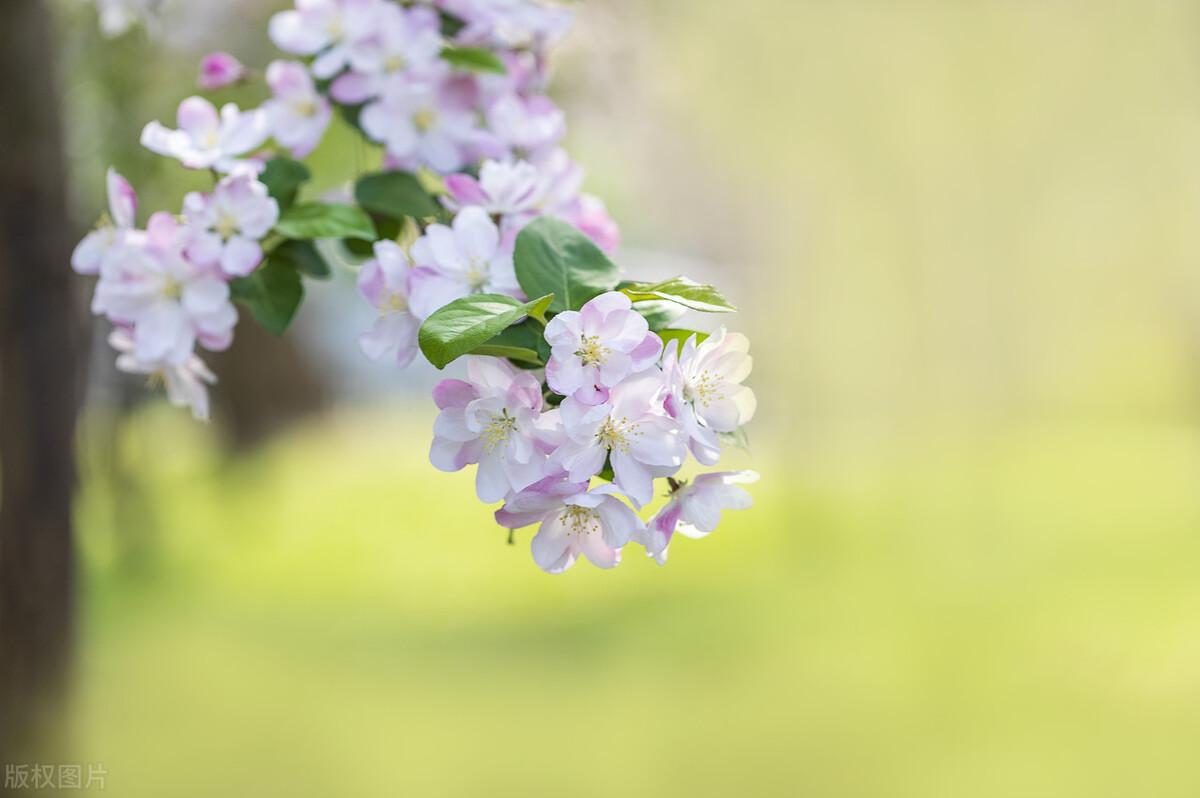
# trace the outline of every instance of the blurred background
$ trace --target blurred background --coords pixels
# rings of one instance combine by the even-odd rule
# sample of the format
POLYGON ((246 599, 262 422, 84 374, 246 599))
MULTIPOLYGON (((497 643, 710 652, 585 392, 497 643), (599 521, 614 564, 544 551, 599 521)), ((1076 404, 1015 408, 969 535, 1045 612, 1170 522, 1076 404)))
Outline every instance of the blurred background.
MULTIPOLYGON (((371 321, 348 272, 315 287, 288 338, 274 341, 245 320, 233 353, 209 360, 221 377, 214 423, 206 428, 115 373, 99 327, 90 332, 74 506, 77 634, 61 731, 36 761, 104 763, 108 792, 122 796, 801 795, 826 796, 1197 796, 1200 782, 1200 410, 1200 5, 1180 0, 932 0, 859 1, 591 0, 558 55, 555 96, 568 108, 571 149, 625 231, 618 263, 636 275, 685 273, 714 281, 744 310, 730 323, 752 336, 760 414, 750 428, 752 453, 731 452, 722 465, 760 470, 754 510, 730 515, 710 539, 677 542, 664 569, 632 549, 614 573, 582 565, 557 578, 536 570, 523 531, 512 548, 473 495, 470 473, 443 475, 427 465, 433 369, 395 373, 363 360, 352 338, 371 321)), ((178 206, 190 177, 136 146, 144 122, 171 118, 205 51, 220 47, 261 68, 271 59, 264 21, 283 1, 188 3, 160 34, 103 39, 89 3, 50 2, 65 138, 71 246, 102 210, 104 169, 112 163, 142 191, 143 209, 178 206)), ((342 130, 314 156, 315 171, 333 189, 360 169, 354 138, 342 130)), ((82 321, 87 281, 72 279, 82 321)))

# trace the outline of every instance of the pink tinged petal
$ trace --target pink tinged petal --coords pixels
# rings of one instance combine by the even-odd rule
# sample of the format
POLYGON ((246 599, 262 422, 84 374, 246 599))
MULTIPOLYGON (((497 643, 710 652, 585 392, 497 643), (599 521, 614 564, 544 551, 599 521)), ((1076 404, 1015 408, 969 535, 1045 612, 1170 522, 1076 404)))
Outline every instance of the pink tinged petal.
POLYGON ((503 360, 491 357, 472 356, 466 358, 466 364, 469 377, 471 381, 478 385, 486 386, 502 393, 506 392, 517 375, 516 369, 503 360))
POLYGON ((694 457, 702 464, 708 466, 716 465, 720 458, 721 452, 720 443, 714 430, 694 424, 690 430, 689 448, 694 457))
POLYGON ((574 564, 577 554, 573 549, 571 540, 557 513, 547 517, 532 540, 531 549, 533 559, 542 570, 552 574, 561 573, 574 564))
POLYGON ((135 355, 140 361, 148 363, 168 360, 182 351, 190 352, 194 342, 194 336, 182 308, 175 302, 159 302, 150 308, 139 320, 134 332, 135 342, 135 355))
POLYGON ((187 134, 193 142, 203 142, 216 136, 220 127, 220 118, 215 107, 204 98, 193 96, 182 101, 177 112, 177 122, 179 129, 187 134))
POLYGON ((744 386, 734 391, 731 400, 737 408, 738 416, 738 426, 742 426, 752 420, 756 412, 757 406, 757 401, 756 396, 750 388, 744 386))
POLYGON ((510 486, 501 458, 493 455, 485 455, 479 462, 476 474, 476 491, 480 500, 486 503, 493 503, 503 500, 509 491, 510 486))
POLYGON ((193 281, 184 286, 182 299, 183 305, 191 315, 203 315, 216 312, 228 303, 230 293, 228 284, 219 279, 210 277, 193 281))
POLYGON ((585 304, 581 312, 592 316, 601 322, 610 313, 620 310, 630 310, 632 306, 631 299, 621 292, 612 291, 601 294, 585 304))
POLYGON ((553 354, 546 366, 546 376, 548 384, 553 391, 564 396, 570 396, 584 386, 585 373, 580 358, 573 356, 563 357, 553 354))
POLYGON ((173 215, 165 212, 157 212, 150 217, 147 228, 147 242, 148 248, 157 252, 167 252, 175 246, 179 229, 179 224, 173 215))
POLYGON ((272 42, 283 51, 299 55, 313 55, 328 43, 328 37, 313 26, 309 25, 300 11, 290 10, 275 14, 271 19, 269 25, 269 36, 272 42))
POLYGON ((387 289, 384 273, 380 264, 377 260, 370 260, 361 267, 357 280, 357 286, 360 293, 372 306, 379 308, 386 304, 390 298, 390 293, 387 289))
POLYGON ((583 331, 583 321, 581 315, 578 311, 565 311, 555 316, 547 325, 544 335, 547 342, 554 348, 562 348, 572 351, 578 348, 583 331))
POLYGON ((633 364, 631 358, 623 352, 617 351, 612 351, 605 358, 599 368, 600 384, 611 387, 615 386, 633 370, 633 364))
POLYGON ((585 536, 580 547, 585 557, 595 566, 607 569, 612 568, 620 563, 621 555, 619 549, 611 547, 602 536, 593 533, 585 536))
POLYGON ((738 405, 730 398, 721 398, 703 402, 697 401, 695 405, 696 415, 717 432, 734 432, 740 425, 740 413, 738 405))
POLYGON ((499 244, 499 230, 486 211, 478 206, 470 206, 461 210, 454 220, 453 227, 459 246, 468 259, 485 262, 493 257, 499 244))
POLYGON ((345 105, 357 105, 365 102, 374 96, 375 81, 371 76, 357 72, 348 72, 335 79, 330 88, 330 95, 338 102, 345 105))
POLYGON ((129 182, 113 169, 109 168, 107 175, 107 189, 110 212, 114 222, 118 228, 130 229, 134 226, 138 204, 137 195, 129 182))
POLYGON ((437 469, 444 472, 456 472, 468 465, 469 456, 466 454, 468 447, 462 443, 439 438, 435 438, 431 444, 430 455, 430 462, 437 469))
POLYGON ((243 277, 250 274, 259 266, 263 259, 263 252, 258 242, 243 237, 235 237, 226 242, 220 260, 221 269, 226 274, 232 277, 243 277))
POLYGON ((433 429, 435 437, 464 443, 479 438, 479 431, 471 428, 467 415, 463 410, 456 408, 449 408, 439 414, 435 420, 433 429))
POLYGON ((221 258, 224 248, 220 236, 214 233, 201 232, 192 234, 185 250, 185 254, 188 260, 195 265, 205 267, 217 264, 221 258))
POLYGON ((646 466, 626 453, 614 449, 610 455, 610 461, 612 465, 614 474, 614 481, 639 509, 649 503, 653 498, 653 476, 646 466))
POLYGON ((314 94, 314 85, 312 79, 304 65, 293 61, 276 60, 269 64, 266 73, 266 82, 275 96, 284 98, 314 94))
POLYGON ((463 408, 478 397, 478 390, 470 383, 455 379, 447 379, 439 382, 433 389, 433 399, 437 407, 443 410, 449 408, 463 408))
POLYGON ((580 482, 585 481, 602 470, 608 453, 603 447, 596 445, 585 445, 573 444, 559 449, 562 453, 562 466, 567 469, 569 477, 572 481, 580 482))
POLYGON ((632 359, 632 367, 635 372, 639 372, 648 368, 657 362, 663 346, 661 338, 652 332, 647 334, 641 343, 629 353, 632 359))
POLYGON ((599 331, 601 338, 612 348, 628 352, 636 348, 646 337, 649 331, 648 323, 644 317, 632 310, 611 310, 604 315, 599 331))
POLYGON ((455 174, 445 177, 445 183, 447 188, 453 198, 462 205, 485 205, 488 199, 479 182, 469 175, 465 174, 455 174))
POLYGON ((454 300, 468 295, 469 291, 467 286, 441 273, 427 267, 418 267, 411 272, 409 279, 409 303, 414 315, 423 320, 437 310, 454 300))
POLYGON ((619 549, 628 543, 645 528, 640 518, 629 507, 619 500, 610 496, 600 503, 596 509, 602 523, 604 543, 615 549, 619 549))
POLYGON ((147 124, 143 130, 140 140, 141 145, 153 152, 162 155, 179 159, 190 168, 202 168, 207 166, 212 162, 199 158, 194 152, 192 143, 188 134, 182 131, 166 129, 161 123, 155 121, 147 124))
POLYGON ((514 462, 510 459, 506 459, 503 465, 507 481, 513 491, 520 491, 544 478, 545 459, 541 456, 530 459, 527 463, 514 462))
POLYGON ((225 155, 241 155, 262 145, 270 135, 270 124, 266 113, 260 109, 241 111, 233 104, 226 104, 221 110, 222 124, 220 147, 225 155))
POLYGON ((98 230, 90 233, 79 243, 72 254, 71 263, 72 267, 77 273, 85 275, 93 275, 99 272, 101 263, 112 239, 112 230, 98 230))

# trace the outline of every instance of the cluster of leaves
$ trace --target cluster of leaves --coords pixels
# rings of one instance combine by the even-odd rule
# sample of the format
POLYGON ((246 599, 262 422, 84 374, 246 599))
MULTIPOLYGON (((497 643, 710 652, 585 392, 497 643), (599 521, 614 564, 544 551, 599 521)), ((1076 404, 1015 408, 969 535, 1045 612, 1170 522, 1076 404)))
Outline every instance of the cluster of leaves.
MULTIPOLYGON (((619 269, 591 240, 566 221, 544 216, 526 226, 515 241, 514 266, 518 282, 530 301, 525 302, 500 294, 476 294, 458 299, 432 314, 419 329, 419 345, 426 358, 439 370, 465 354, 500 356, 523 368, 543 368, 551 355, 542 333, 547 322, 559 312, 579 309, 589 300, 613 289, 627 294, 653 330, 666 341, 704 334, 671 326, 687 311, 730 312, 736 309, 713 287, 680 277, 655 283, 621 281, 619 269)), ((446 212, 418 176, 401 170, 371 173, 356 181, 353 204, 298 202, 301 187, 310 179, 310 172, 300 163, 281 157, 269 161, 261 178, 280 207, 280 218, 266 246, 267 262, 250 276, 233 281, 233 294, 266 330, 278 335, 287 329, 304 296, 303 278, 329 279, 331 268, 315 245, 318 240, 340 239, 353 254, 369 256, 374 241, 396 238, 409 220, 421 229, 433 222, 446 221, 446 212)))

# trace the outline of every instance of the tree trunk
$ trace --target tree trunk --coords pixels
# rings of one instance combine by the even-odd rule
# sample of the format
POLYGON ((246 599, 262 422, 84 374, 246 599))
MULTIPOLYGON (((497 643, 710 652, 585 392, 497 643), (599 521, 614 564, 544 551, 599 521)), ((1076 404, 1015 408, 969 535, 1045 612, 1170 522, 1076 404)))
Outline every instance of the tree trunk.
POLYGON ((50 16, 43 0, 0 0, 0 145, 0 484, 0 763, 28 756, 52 734, 67 684, 72 643, 73 567, 71 504, 75 478, 73 446, 81 333, 68 263, 73 239, 66 201, 66 179, 50 16))

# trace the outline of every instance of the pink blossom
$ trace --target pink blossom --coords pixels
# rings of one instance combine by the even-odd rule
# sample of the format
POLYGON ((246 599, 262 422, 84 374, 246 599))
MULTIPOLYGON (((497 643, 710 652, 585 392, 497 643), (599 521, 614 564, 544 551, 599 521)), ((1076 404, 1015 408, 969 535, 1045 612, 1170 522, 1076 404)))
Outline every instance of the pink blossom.
POLYGON ((265 77, 273 93, 273 99, 266 102, 263 107, 268 117, 272 135, 276 141, 290 150, 293 157, 304 158, 312 152, 320 142, 332 118, 332 109, 328 100, 317 90, 313 80, 305 67, 298 62, 277 61, 270 63, 265 77))
POLYGON ((737 485, 757 482, 759 475, 752 471, 717 472, 701 475, 689 484, 685 482, 674 490, 669 501, 635 538, 659 564, 665 564, 671 539, 676 531, 689 538, 702 538, 711 533, 719 524, 722 511, 730 509, 749 509, 753 503, 750 494, 737 485))
POLYGON ((497 293, 518 297, 522 296, 514 272, 511 247, 502 242, 499 229, 482 208, 473 206, 465 208, 456 215, 451 226, 436 224, 430 225, 423 236, 412 245, 411 252, 414 263, 419 267, 412 276, 410 300, 415 313, 423 319, 455 299, 475 293, 497 293))
POLYGON ((694 456, 705 465, 714 465, 721 455, 717 433, 731 433, 751 420, 756 410, 756 397, 751 389, 741 384, 751 372, 753 361, 748 353, 749 341, 744 335, 726 332, 723 327, 699 345, 694 334, 681 346, 677 340, 670 342, 664 354, 663 367, 668 387, 668 393, 665 406, 668 412, 680 422, 694 456))
POLYGON ((451 196, 447 203, 453 210, 470 205, 480 206, 491 215, 505 215, 520 214, 532 209, 538 198, 539 178, 538 171, 533 165, 523 161, 502 161, 486 160, 480 169, 478 180, 468 174, 449 175, 444 181, 451 196))
POLYGON ((349 44, 349 71, 338 78, 332 91, 339 101, 356 103, 381 94, 389 80, 396 78, 435 79, 442 64, 439 58, 443 45, 438 14, 429 8, 406 9, 391 3, 384 3, 380 10, 373 26, 349 44))
POLYGON ((521 490, 543 478, 546 456, 539 443, 538 421, 543 406, 540 382, 529 372, 516 370, 501 358, 469 357, 467 361, 468 380, 443 380, 434 388, 434 400, 441 411, 435 423, 430 458, 435 467, 444 471, 456 471, 477 462, 476 488, 480 501, 497 502, 511 492, 521 490))
POLYGON ((157 121, 149 123, 142 132, 141 144, 155 153, 179 159, 185 167, 193 169, 212 169, 225 174, 248 163, 237 159, 263 144, 269 134, 269 126, 265 113, 260 110, 242 111, 232 104, 224 105, 219 114, 211 103, 201 97, 190 97, 182 102, 178 110, 178 130, 167 129, 157 121))
POLYGON ((550 387, 559 394, 572 397, 585 404, 600 404, 607 400, 609 390, 626 378, 654 366, 662 350, 662 340, 650 331, 645 318, 633 311, 630 298, 618 292, 609 292, 593 298, 579 311, 566 311, 554 317, 547 326, 544 337, 553 350, 546 368, 546 377, 550 387))
POLYGON ((642 534, 645 526, 631 508, 615 497, 616 489, 613 485, 601 485, 589 491, 586 482, 572 482, 564 475, 558 474, 542 480, 509 498, 496 515, 497 523, 508 528, 518 528, 540 522, 539 530, 531 542, 532 555, 539 567, 549 573, 558 574, 570 568, 581 555, 600 568, 612 568, 620 562, 620 551, 631 539, 642 534))
POLYGON ((198 84, 204 90, 215 91, 243 80, 247 74, 247 70, 237 58, 227 53, 218 51, 206 55, 201 62, 198 84))
POLYGON ((510 151, 519 157, 535 156, 556 144, 566 134, 565 115, 547 96, 539 94, 527 96, 508 94, 495 101, 486 112, 490 130, 510 151))
POLYGON ((359 336, 358 341, 367 358, 378 361, 389 358, 400 367, 409 366, 418 351, 417 338, 420 322, 410 311, 408 298, 411 264, 403 249, 394 241, 379 241, 374 246, 375 258, 363 265, 358 278, 358 288, 363 297, 380 313, 371 330, 359 336))
POLYGON ((114 322, 131 328, 134 345, 133 353, 141 363, 186 364, 197 341, 211 351, 229 347, 237 317, 226 282, 209 268, 196 266, 185 257, 186 232, 169 213, 158 213, 151 217, 146 236, 140 246, 124 248, 121 259, 108 261, 102 269, 93 308, 109 316, 114 322))
POLYGON ((184 211, 191 235, 186 254, 192 262, 202 266, 217 265, 224 274, 233 277, 246 276, 255 270, 263 261, 263 251, 260 242, 278 222, 279 210, 276 200, 269 196, 267 187, 250 174, 240 173, 221 179, 212 194, 189 193, 184 199, 184 211))
POLYGON ((269 29, 270 38, 283 51, 300 56, 316 56, 312 66, 313 74, 322 79, 332 78, 344 69, 349 61, 354 43, 375 31, 387 4, 382 0, 296 0, 295 9, 277 13, 271 19, 269 29))
POLYGON ((194 354, 177 364, 166 361, 154 362, 145 362, 138 359, 135 353, 135 342, 128 328, 120 327, 109 334, 108 342, 118 353, 116 364, 118 370, 126 373, 142 375, 161 380, 171 405, 190 408, 195 419, 201 421, 209 421, 209 399, 207 386, 216 383, 217 378, 200 358, 194 354))
POLYGON ((442 173, 455 171, 466 163, 465 150, 477 135, 476 117, 469 107, 463 107, 443 92, 440 84, 402 79, 390 80, 380 98, 363 109, 360 120, 363 129, 372 140, 382 143, 395 164, 411 169, 426 166, 442 173))
POLYGON ((81 274, 98 274, 104 261, 135 235, 134 226, 138 203, 136 192, 125 178, 110 167, 106 180, 111 224, 105 224, 87 235, 77 246, 72 256, 71 264, 75 271, 81 274))
POLYGON ((573 397, 566 398, 560 407, 561 422, 566 441, 552 454, 552 463, 565 469, 573 481, 581 481, 601 472, 607 460, 612 466, 615 484, 640 508, 653 498, 653 478, 670 476, 678 471, 686 457, 685 440, 681 437, 678 424, 663 411, 661 401, 663 387, 661 374, 656 370, 628 379, 612 389, 609 401, 598 405, 583 404, 573 397))

